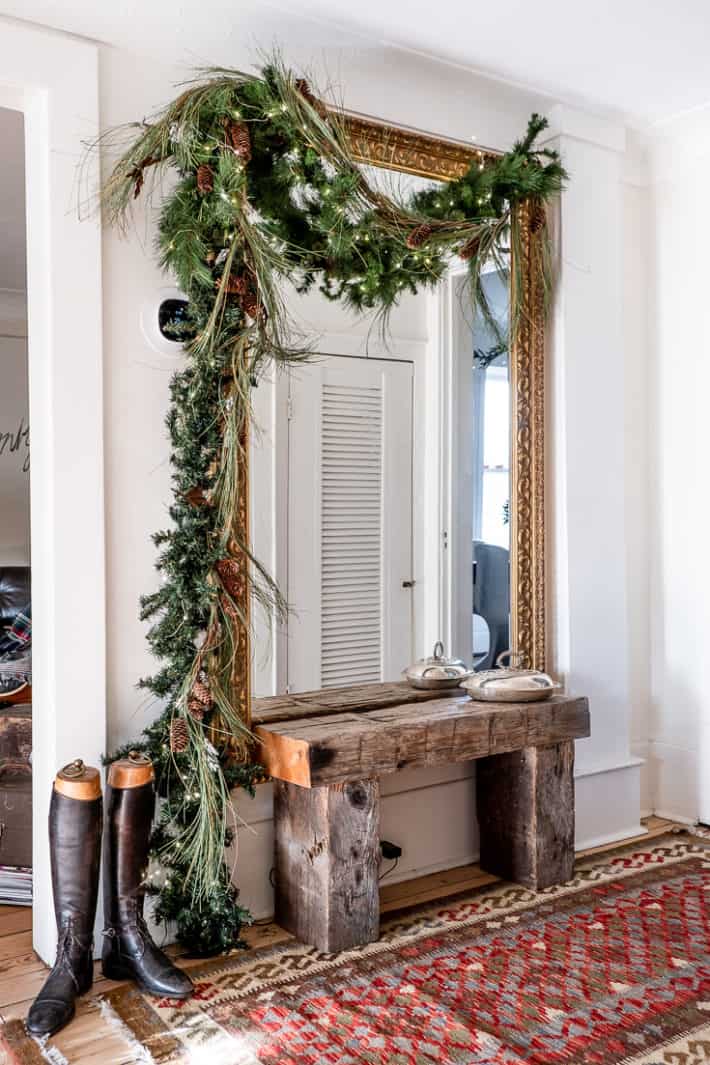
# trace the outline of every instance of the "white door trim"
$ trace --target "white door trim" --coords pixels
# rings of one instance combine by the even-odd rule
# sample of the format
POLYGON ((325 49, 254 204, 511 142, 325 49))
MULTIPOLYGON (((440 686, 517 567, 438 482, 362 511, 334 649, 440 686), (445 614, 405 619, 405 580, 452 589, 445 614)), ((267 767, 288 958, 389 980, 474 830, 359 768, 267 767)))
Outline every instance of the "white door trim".
POLYGON ((455 302, 460 299, 467 267, 454 263, 433 296, 438 320, 438 344, 432 360, 441 398, 442 414, 439 423, 438 447, 440 458, 438 504, 441 526, 441 563, 439 574, 440 631, 447 653, 466 658, 470 657, 467 647, 462 647, 461 595, 455 594, 461 583, 460 537, 457 533, 462 505, 471 510, 471 470, 461 468, 461 448, 456 446, 457 441, 471 438, 472 429, 471 418, 464 418, 462 393, 468 394, 466 383, 461 378, 463 364, 456 356, 457 339, 455 332, 460 322, 460 315, 456 313, 455 302))
POLYGON ((97 46, 9 20, 0 20, 0 105, 22 110, 25 116, 28 289, 28 343, 32 465, 31 477, 33 616, 33 846, 34 880, 33 928, 34 948, 46 962, 54 957, 55 937, 47 827, 51 783, 58 767, 77 756, 96 766, 106 746, 102 347, 101 302, 101 235, 98 221, 80 221, 78 214, 78 169, 83 153, 82 142, 95 140, 99 127, 97 46))

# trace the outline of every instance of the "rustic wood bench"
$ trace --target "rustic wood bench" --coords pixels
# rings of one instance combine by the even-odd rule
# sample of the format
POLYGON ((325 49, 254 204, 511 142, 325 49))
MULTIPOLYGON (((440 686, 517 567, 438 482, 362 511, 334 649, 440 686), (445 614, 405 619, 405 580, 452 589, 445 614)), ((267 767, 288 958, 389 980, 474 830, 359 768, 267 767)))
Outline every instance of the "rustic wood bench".
POLYGON ((510 704, 473 702, 460 690, 445 694, 414 689, 404 684, 377 684, 256 700, 253 711, 254 728, 261 746, 261 759, 274 783, 276 919, 279 924, 323 952, 333 952, 376 940, 379 933, 379 777, 406 767, 422 767, 477 760, 476 790, 480 840, 480 865, 487 871, 538 890, 571 879, 574 860, 574 740, 590 735, 588 699, 556 696, 545 702, 510 704))

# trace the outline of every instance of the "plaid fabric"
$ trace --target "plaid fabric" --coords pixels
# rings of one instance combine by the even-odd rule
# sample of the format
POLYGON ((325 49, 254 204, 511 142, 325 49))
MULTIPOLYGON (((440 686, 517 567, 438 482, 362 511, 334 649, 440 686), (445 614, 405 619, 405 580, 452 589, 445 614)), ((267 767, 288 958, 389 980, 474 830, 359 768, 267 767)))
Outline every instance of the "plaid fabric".
POLYGON ((32 630, 31 605, 29 604, 16 615, 11 625, 0 638, 0 695, 9 693, 31 681, 31 636, 32 630))
POLYGON ((9 657, 15 657, 19 653, 26 654, 31 646, 32 623, 31 618, 31 605, 29 604, 16 615, 11 626, 6 629, 4 634, 0 639, 0 662, 9 657))

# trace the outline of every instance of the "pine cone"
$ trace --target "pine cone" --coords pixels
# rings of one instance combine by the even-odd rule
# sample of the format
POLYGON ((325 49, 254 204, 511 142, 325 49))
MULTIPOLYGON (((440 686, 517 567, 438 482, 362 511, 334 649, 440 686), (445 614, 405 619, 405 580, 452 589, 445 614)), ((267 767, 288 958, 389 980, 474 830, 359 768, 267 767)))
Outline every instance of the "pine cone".
POLYGON ((529 220, 529 231, 534 234, 539 232, 547 225, 547 214, 543 200, 537 200, 532 204, 529 220))
POLYGON ((327 116, 327 107, 321 100, 316 97, 312 91, 308 82, 304 77, 296 80, 295 85, 296 89, 317 113, 324 120, 327 116))
POLYGON ((239 622, 239 615, 233 604, 233 602, 228 596, 224 594, 220 596, 220 603, 224 611, 233 622, 239 622))
POLYGON ((181 753, 185 751, 189 744, 189 732, 186 720, 182 717, 173 717, 170 724, 170 750, 174 753, 181 753))
POLYGON ((222 584, 224 588, 227 592, 234 600, 239 601, 244 591, 244 577, 240 563, 235 559, 222 559, 215 565, 222 584))
POLYGON ((188 703, 188 711, 193 719, 199 722, 203 721, 205 713, 205 709, 199 701, 195 699, 190 699, 188 703))
POLYGON ((209 506, 210 502, 207 497, 203 489, 199 487, 194 487, 185 493, 184 497, 189 504, 195 507, 200 507, 209 506))
POLYGON ((252 156, 251 145, 251 138, 247 124, 242 122, 228 122, 225 128, 227 142, 234 152, 242 161, 246 165, 250 160, 252 156))
POLYGON ((250 318, 258 318, 260 313, 260 303, 256 292, 246 292, 240 301, 240 305, 245 314, 248 314, 250 318))
POLYGON ((203 164, 198 167, 196 174, 197 186, 200 193, 204 194, 212 192, 214 187, 214 176, 211 167, 207 164, 203 164))
POLYGON ((255 320, 259 318, 264 319, 266 316, 265 308, 254 291, 249 291, 242 296, 240 300, 240 305, 245 314, 255 320))
POLYGON ((407 247, 411 249, 416 249, 421 247, 432 236, 432 228, 428 223, 423 223, 411 231, 406 240, 407 247))
POLYGON ((140 195, 144 182, 144 172, 146 168, 155 164, 160 161, 158 157, 147 156, 130 172, 129 176, 134 182, 134 199, 140 195))
POLYGON ((191 693, 192 699, 197 701, 203 707, 209 707, 212 703, 212 697, 208 682, 204 682, 198 679, 194 682, 191 693))
POLYGON ((228 277, 223 276, 215 282, 215 287, 224 287, 227 293, 241 296, 247 293, 249 286, 247 278, 243 274, 235 275, 230 274, 228 277))
POLYGON ((480 244, 480 235, 474 235, 458 249, 458 256, 465 261, 472 259, 477 254, 480 244))

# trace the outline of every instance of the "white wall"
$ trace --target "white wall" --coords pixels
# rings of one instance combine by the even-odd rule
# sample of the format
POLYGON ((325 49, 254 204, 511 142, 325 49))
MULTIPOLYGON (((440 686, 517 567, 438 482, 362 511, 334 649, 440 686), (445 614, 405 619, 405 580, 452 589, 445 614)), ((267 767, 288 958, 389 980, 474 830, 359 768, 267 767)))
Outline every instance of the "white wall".
MULTIPOLYGON (((640 206, 634 190, 624 184, 626 152, 622 132, 588 121, 581 132, 563 124, 557 131, 572 171, 572 184, 562 207, 562 292, 550 370, 550 583, 554 612, 550 666, 561 669, 571 690, 592 695, 592 740, 581 746, 578 802, 581 843, 621 837, 639 829, 639 765, 630 755, 631 737, 645 751, 645 673, 638 669, 648 657, 640 616, 643 612, 646 467, 643 440, 643 398, 633 386, 640 358, 637 228, 640 206), (590 615, 588 589, 605 584, 590 615)), ((104 283, 109 744, 129 740, 157 712, 134 687, 137 678, 151 669, 143 626, 137 619, 138 597, 156 585, 150 532, 166 523, 169 498, 168 446, 163 425, 172 359, 149 350, 139 329, 139 308, 164 282, 153 263, 151 214, 140 202, 136 211, 137 231, 124 240, 110 231, 104 235, 104 283)), ((505 149, 522 131, 532 110, 548 109, 551 101, 421 58, 377 46, 324 57, 330 73, 343 85, 346 106, 399 123, 466 140, 475 132, 479 144, 505 149)), ((471 771, 465 766, 432 773, 404 773, 385 781, 384 833, 404 844, 403 875, 471 860, 477 847, 471 771)), ((185 69, 152 63, 117 50, 101 50, 101 124, 108 126, 146 115, 173 95, 173 84, 185 78, 185 69)), ((267 877, 271 861, 270 788, 262 786, 256 803, 240 799, 239 810, 255 831, 240 830, 238 878, 246 901, 261 915, 271 906, 267 877)), ((278 569, 279 545, 272 538, 274 505, 280 489, 277 439, 270 446, 268 434, 253 458, 258 505, 254 505, 256 548, 271 566, 278 569)), ((268 431, 276 422, 276 396, 265 387, 257 398, 261 426, 268 431)), ((275 664, 258 660, 258 690, 265 693, 276 685, 275 664)), ((328 327, 330 343, 353 347, 341 317, 328 327)), ((427 651, 428 633, 420 627, 416 652, 427 651)), ((246 67, 248 57, 232 54, 230 64, 246 67)), ((419 559, 422 573, 432 559, 419 559)))
POLYGON ((710 518, 710 502, 706 488, 710 433, 707 400, 710 389, 710 303, 707 296, 707 258, 710 241, 706 175, 710 157, 710 107, 693 112, 660 130, 650 146, 649 222, 653 240, 649 285, 652 400, 650 411, 653 502, 652 521, 652 711, 650 737, 650 764, 658 811, 673 818, 710 821, 710 690, 707 683, 708 644, 710 640, 710 599, 707 593, 707 531, 710 518))
POLYGON ((0 566, 17 565, 29 565, 30 553, 30 487, 28 427, 29 423, 27 344, 24 336, 3 335, 0 328, 0 566))
MULTIPOLYGON (((139 596, 154 589, 157 581, 150 533, 165 526, 170 496, 169 446, 164 421, 168 403, 168 384, 179 360, 153 352, 141 333, 140 315, 144 302, 165 283, 153 256, 153 213, 142 199, 136 202, 133 231, 126 238, 105 226, 103 233, 103 287, 105 462, 107 641, 107 742, 110 749, 135 737, 159 712, 134 685, 153 668, 145 639, 147 627, 138 620, 139 596)), ((175 68, 164 68, 118 50, 100 49, 100 108, 102 128, 113 127, 146 115, 171 98, 174 84, 186 73, 175 68)))

